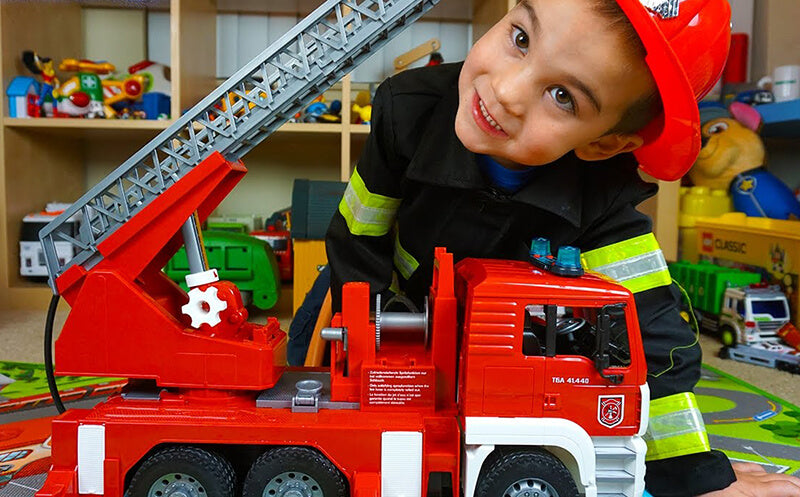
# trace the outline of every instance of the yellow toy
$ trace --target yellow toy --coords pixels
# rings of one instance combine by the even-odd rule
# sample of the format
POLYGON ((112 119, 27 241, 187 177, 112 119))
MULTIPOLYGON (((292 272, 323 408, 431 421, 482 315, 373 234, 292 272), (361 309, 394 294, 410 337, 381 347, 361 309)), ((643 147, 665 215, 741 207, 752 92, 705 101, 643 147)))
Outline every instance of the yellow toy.
POLYGON ((370 93, 367 91, 360 91, 357 95, 355 101, 352 106, 352 116, 351 123, 369 124, 371 120, 372 109, 370 93))
POLYGON ((755 109, 744 103, 735 102, 727 109, 715 106, 701 108, 701 128, 703 145, 696 161, 688 175, 695 185, 729 191, 732 197, 734 209, 750 216, 778 219, 792 219, 800 217, 800 203, 789 188, 782 181, 765 169, 766 151, 758 132, 761 122, 761 116, 755 109))
POLYGON ((738 103, 731 106, 731 113, 720 107, 701 108, 701 115, 703 146, 697 159, 689 174, 694 185, 717 189, 728 190, 731 183, 738 174, 764 165, 766 154, 762 140, 757 133, 758 122, 753 123, 753 118, 740 117, 741 121, 736 119, 737 115, 742 116, 747 112, 744 108, 750 106, 738 103))

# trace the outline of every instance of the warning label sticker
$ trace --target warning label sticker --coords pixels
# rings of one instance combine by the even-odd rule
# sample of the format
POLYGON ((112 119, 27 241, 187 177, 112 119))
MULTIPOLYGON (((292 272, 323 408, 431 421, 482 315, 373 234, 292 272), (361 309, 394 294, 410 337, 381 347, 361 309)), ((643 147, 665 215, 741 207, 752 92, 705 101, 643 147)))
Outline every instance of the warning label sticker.
POLYGON ((425 407, 434 405, 434 372, 433 368, 418 369, 374 368, 364 370, 365 377, 363 383, 365 389, 364 396, 367 405, 375 407, 384 406, 425 407))

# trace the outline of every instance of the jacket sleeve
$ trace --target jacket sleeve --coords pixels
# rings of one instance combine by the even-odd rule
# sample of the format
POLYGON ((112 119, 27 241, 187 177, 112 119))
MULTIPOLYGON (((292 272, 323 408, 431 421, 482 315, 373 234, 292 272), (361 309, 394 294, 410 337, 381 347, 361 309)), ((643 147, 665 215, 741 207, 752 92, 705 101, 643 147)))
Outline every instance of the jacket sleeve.
POLYGON ((326 235, 326 250, 331 272, 331 286, 332 304, 334 312, 341 310, 341 289, 345 282, 362 281, 370 284, 371 295, 384 292, 389 288, 392 282, 394 241, 394 222, 401 198, 401 186, 407 163, 396 154, 395 149, 391 78, 380 85, 373 100, 373 117, 370 134, 367 139, 362 155, 352 176, 337 210, 333 217, 326 235))
MULTIPOLYGON (((593 252, 601 252, 610 247, 619 248, 620 260, 634 267, 642 261, 647 263, 639 267, 617 268, 607 259, 599 259, 604 266, 593 268, 602 272, 606 269, 617 272, 619 280, 634 293, 648 370, 648 382, 652 401, 676 397, 692 391, 700 376, 701 352, 695 333, 680 315, 681 296, 677 287, 671 280, 662 254, 652 235, 652 222, 648 217, 635 209, 637 204, 655 192, 654 187, 647 187, 637 179, 624 186, 605 214, 584 232, 578 244, 590 260, 593 252), (632 241, 634 249, 626 262, 624 247, 631 247, 632 241), (640 274, 650 271, 649 281, 640 274)), ((648 491, 656 497, 697 495, 727 487, 736 479, 727 457, 719 451, 705 450, 685 455, 668 456, 647 462, 646 483, 648 491)), ((654 417, 654 402, 651 402, 651 428, 654 417)))

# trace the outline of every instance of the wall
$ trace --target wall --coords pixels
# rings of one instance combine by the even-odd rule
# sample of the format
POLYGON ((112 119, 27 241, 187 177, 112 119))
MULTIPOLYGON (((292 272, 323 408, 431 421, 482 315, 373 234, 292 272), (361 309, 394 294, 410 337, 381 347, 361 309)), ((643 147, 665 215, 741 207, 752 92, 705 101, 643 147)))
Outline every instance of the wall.
MULTIPOLYGON (((252 13, 220 13, 217 17, 217 77, 225 79, 283 35, 299 21, 299 17, 282 14, 273 15, 252 13)), ((471 24, 463 22, 421 21, 415 23, 358 67, 352 74, 353 82, 372 82, 381 81, 391 74, 394 58, 435 36, 442 44, 440 51, 446 61, 453 62, 463 60, 471 44, 472 34, 471 24)), ((168 34, 169 30, 168 12, 148 12, 147 17, 148 59, 168 64, 169 56, 168 34)), ((428 62, 426 57, 409 67, 418 67, 428 62)))

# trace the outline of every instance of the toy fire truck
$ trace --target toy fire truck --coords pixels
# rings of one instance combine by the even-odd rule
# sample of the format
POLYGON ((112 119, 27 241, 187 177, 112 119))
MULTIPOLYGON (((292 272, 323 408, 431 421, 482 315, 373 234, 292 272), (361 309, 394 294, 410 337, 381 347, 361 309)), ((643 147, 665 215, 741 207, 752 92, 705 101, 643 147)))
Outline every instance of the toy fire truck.
POLYGON ((439 248, 426 313, 382 312, 363 282, 343 287, 343 309, 321 335, 332 343, 330 369, 286 369, 286 336, 274 318, 263 325, 249 323, 238 289, 207 268, 198 227, 247 171, 238 159, 314 97, 435 4, 433 0, 329 0, 111 174, 40 232, 52 289, 72 307, 55 347, 57 374, 124 377, 131 379, 124 391, 91 409, 69 409, 53 422, 51 471, 37 497, 223 497, 466 496, 640 496, 644 490, 645 431, 649 406, 645 362, 632 293, 602 276, 582 273, 576 252, 564 247, 554 259, 542 240, 533 247, 531 262, 466 259, 454 267, 452 255, 439 248), (190 267, 188 295, 160 270, 183 244, 190 267), (76 236, 66 237, 58 227, 77 213, 84 222, 76 236), (55 242, 68 240, 76 250, 72 259, 58 260, 55 242))

